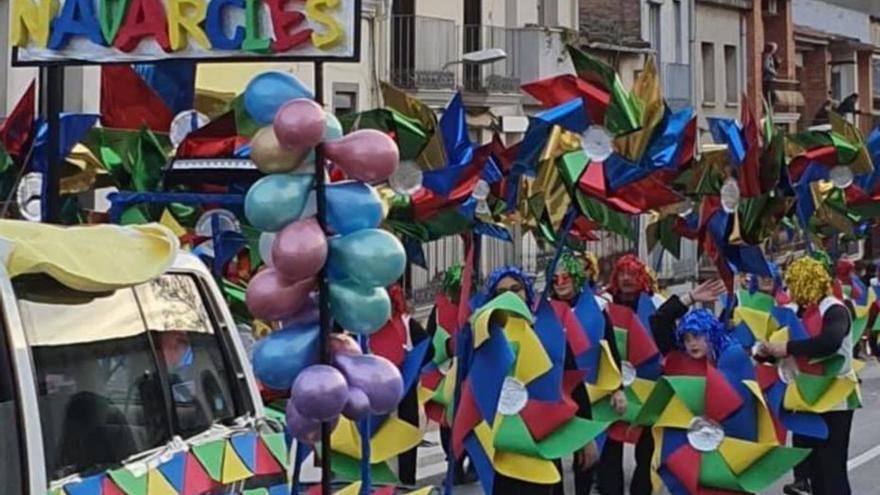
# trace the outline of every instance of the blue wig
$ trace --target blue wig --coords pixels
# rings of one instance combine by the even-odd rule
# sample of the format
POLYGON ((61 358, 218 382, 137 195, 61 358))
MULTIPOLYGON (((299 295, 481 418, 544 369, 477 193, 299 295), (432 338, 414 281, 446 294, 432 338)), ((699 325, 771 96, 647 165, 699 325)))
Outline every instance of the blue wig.
MULTIPOLYGON (((767 262, 770 274, 774 281, 774 293, 779 291, 783 285, 783 281, 782 274, 777 264, 771 262, 767 262)), ((758 291, 758 276, 752 275, 749 282, 749 291, 751 295, 758 291)))
POLYGON ((495 290, 499 282, 506 277, 511 277, 516 279, 522 283, 525 289, 527 298, 526 303, 531 309, 536 299, 533 279, 529 276, 521 269, 515 266, 505 266, 495 269, 489 276, 483 289, 476 299, 474 306, 476 308, 483 306, 495 297, 495 290))
POLYGON ((684 350, 684 339, 685 335, 690 334, 699 337, 705 337, 709 343, 716 358, 721 355, 727 347, 734 344, 725 327, 712 312, 706 309, 699 308, 690 311, 681 319, 675 333, 675 339, 677 347, 681 350, 684 350))

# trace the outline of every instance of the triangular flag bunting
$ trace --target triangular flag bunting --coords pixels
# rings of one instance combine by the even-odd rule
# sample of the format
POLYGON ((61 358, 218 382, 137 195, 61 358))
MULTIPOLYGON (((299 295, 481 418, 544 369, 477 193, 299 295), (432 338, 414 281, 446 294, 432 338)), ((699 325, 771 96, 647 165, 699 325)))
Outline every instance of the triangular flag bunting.
POLYGON ((79 482, 75 482, 65 485, 64 490, 69 495, 101 495, 102 491, 103 481, 105 475, 102 474, 86 478, 79 482))
POLYGON ((114 482, 110 477, 105 477, 103 481, 102 490, 101 495, 126 495, 114 482))
POLYGON ((169 461, 163 464, 158 467, 159 470, 173 487, 176 491, 181 492, 184 488, 185 467, 186 459, 186 453, 178 453, 169 461))
POLYGON ((214 488, 217 484, 208 474, 205 469, 196 457, 192 455, 188 455, 186 461, 183 495, 200 495, 209 491, 214 488))
POLYGON ((259 439, 256 443, 256 452, 255 456, 256 460, 254 471, 255 475, 264 475, 275 474, 282 471, 282 467, 270 451, 263 439, 259 439))
POLYGON ((236 453, 234 448, 229 444, 224 452, 221 483, 227 484, 246 479, 252 476, 252 474, 245 465, 236 453))
POLYGON ((126 495, 147 495, 147 480, 146 476, 135 476, 130 470, 123 468, 122 468, 109 472, 109 476, 126 495))
POLYGON ((221 482, 223 462, 223 454, 225 446, 225 441, 221 440, 194 447, 192 450, 193 453, 213 480, 221 482))
POLYGON ((156 469, 152 469, 147 473, 148 485, 148 495, 179 495, 178 493, 161 472, 156 469))
POLYGON ((248 433, 237 436, 230 439, 230 442, 234 449, 249 471, 254 472, 256 469, 256 435, 252 433, 248 433))
POLYGON ((289 450, 283 433, 276 433, 274 434, 266 434, 262 436, 262 438, 269 450, 282 466, 288 466, 288 454, 289 450))

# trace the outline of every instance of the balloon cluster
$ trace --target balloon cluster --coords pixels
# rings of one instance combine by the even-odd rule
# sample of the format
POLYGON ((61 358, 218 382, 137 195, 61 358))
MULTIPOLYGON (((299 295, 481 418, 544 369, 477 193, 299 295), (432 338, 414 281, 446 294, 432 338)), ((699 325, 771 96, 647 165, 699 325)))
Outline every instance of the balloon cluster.
POLYGON ((342 413, 356 419, 368 414, 386 414, 395 408, 402 392, 402 379, 393 364, 379 357, 361 355, 357 346, 338 346, 332 365, 317 365, 316 292, 319 272, 326 266, 331 314, 338 326, 360 335, 369 335, 381 329, 391 316, 391 302, 385 287, 398 280, 405 270, 406 256, 402 243, 393 235, 378 228, 386 213, 377 192, 370 184, 386 181, 399 165, 398 144, 387 134, 374 130, 359 130, 344 136, 338 121, 313 100, 303 86, 291 76, 280 73, 262 74, 249 83, 244 99, 247 111, 256 121, 267 125, 256 133, 251 143, 251 160, 266 175, 251 187, 245 199, 245 214, 251 225, 263 232, 260 251, 267 266, 250 281, 246 297, 247 308, 258 319, 286 322, 286 328, 270 336, 254 350, 254 367, 258 378, 271 388, 292 390, 287 412, 292 431, 300 440, 312 442, 321 422, 333 421, 342 413), (326 233, 314 216, 314 159, 318 145, 330 164, 351 179, 326 185, 326 233))
POLYGON ((387 359, 379 356, 362 354, 360 348, 352 338, 341 334, 331 336, 332 365, 313 365, 303 371, 296 379, 291 389, 291 398, 286 407, 288 428, 293 437, 307 443, 319 442, 320 426, 322 422, 336 423, 341 415, 353 420, 363 419, 369 415, 387 415, 396 410, 404 391, 403 378, 397 367, 387 359))

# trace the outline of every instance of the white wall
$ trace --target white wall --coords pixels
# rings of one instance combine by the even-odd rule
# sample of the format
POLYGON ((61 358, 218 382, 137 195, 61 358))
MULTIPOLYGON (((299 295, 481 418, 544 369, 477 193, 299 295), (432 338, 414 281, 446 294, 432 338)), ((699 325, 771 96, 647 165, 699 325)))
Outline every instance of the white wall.
POLYGON ((741 11, 700 4, 696 8, 696 57, 694 68, 696 76, 695 95, 699 119, 698 124, 701 131, 708 132, 707 117, 739 118, 739 97, 735 103, 727 103, 726 98, 726 71, 724 53, 724 46, 729 45, 737 47, 737 66, 738 82, 737 95, 743 92, 743 49, 740 27, 741 23, 741 11), (702 100, 704 87, 701 48, 703 42, 714 43, 715 58, 714 62, 716 102, 714 106, 704 105, 702 100))
MULTIPOLYGON (((793 20, 796 25, 801 25, 810 27, 830 33, 857 39, 866 43, 870 43, 870 18, 868 14, 824 2, 820 0, 795 0, 793 4, 793 20)), ((880 2, 873 0, 876 4, 880 2)))
POLYGON ((642 0, 642 21, 641 26, 643 39, 650 40, 649 12, 651 4, 659 4, 661 17, 661 56, 658 62, 665 63, 677 63, 688 64, 690 59, 689 46, 689 8, 690 0, 642 0), (676 53, 675 4, 680 2, 681 19, 679 23, 680 29, 681 49, 678 57, 676 53))
POLYGON ((459 0, 416 0, 415 11, 416 15, 423 16, 453 19, 459 22, 463 19, 463 2, 459 0))

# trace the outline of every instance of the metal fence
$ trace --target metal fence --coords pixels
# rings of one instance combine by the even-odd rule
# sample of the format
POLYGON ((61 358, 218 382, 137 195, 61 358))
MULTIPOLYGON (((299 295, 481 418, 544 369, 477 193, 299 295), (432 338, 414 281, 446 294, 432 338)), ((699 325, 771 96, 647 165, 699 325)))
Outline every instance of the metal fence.
POLYGON ((469 52, 495 48, 502 49, 507 55, 506 59, 481 66, 465 67, 463 72, 464 76, 463 85, 465 90, 477 92, 493 92, 514 93, 519 92, 520 84, 520 75, 521 45, 524 41, 522 29, 480 25, 463 25, 462 30, 462 38, 464 42, 464 52, 469 52))
POLYGON ((412 15, 397 15, 392 17, 391 80, 397 86, 404 89, 452 89, 456 87, 456 67, 451 64, 460 59, 461 53, 457 27, 454 20, 412 15))

